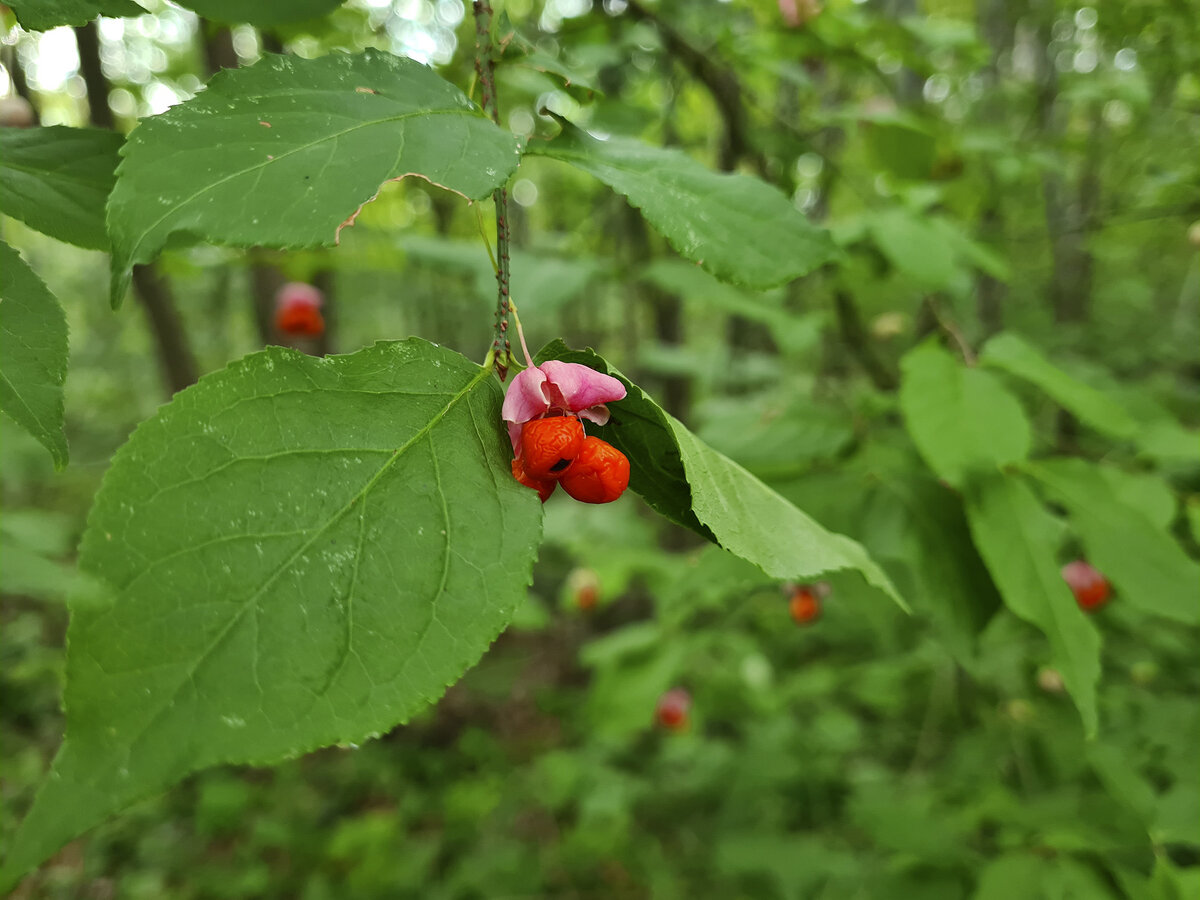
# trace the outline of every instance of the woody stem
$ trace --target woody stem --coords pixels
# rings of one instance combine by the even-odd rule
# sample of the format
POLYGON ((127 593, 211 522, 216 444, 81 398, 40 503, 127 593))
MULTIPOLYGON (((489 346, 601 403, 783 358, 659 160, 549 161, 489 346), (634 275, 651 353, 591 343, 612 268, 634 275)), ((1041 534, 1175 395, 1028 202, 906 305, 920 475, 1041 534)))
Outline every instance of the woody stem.
MULTIPOLYGON (((502 380, 506 375, 511 348, 508 332, 511 309, 510 298, 510 273, 508 203, 506 186, 500 186, 492 193, 496 215, 497 247, 496 273, 498 294, 491 352, 496 361, 497 370, 502 380)), ((474 64, 481 90, 481 104, 484 111, 499 125, 492 52, 491 27, 493 11, 489 0, 473 0, 476 39, 474 64)))

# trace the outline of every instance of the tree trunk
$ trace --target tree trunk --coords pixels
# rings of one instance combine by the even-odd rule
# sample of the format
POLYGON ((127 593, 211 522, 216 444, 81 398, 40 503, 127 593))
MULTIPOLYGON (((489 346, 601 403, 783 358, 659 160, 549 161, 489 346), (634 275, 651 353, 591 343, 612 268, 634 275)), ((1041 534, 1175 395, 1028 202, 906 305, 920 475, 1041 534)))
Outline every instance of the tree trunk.
MULTIPOLYGON (((195 382, 199 374, 199 368, 183 322, 176 308, 169 283, 153 263, 133 267, 133 292, 145 316, 153 338, 165 389, 170 396, 195 382)), ((98 31, 94 21, 74 29, 80 60, 80 70, 86 85, 90 121, 93 126, 111 129, 115 123, 108 101, 110 87, 102 72, 98 31)))

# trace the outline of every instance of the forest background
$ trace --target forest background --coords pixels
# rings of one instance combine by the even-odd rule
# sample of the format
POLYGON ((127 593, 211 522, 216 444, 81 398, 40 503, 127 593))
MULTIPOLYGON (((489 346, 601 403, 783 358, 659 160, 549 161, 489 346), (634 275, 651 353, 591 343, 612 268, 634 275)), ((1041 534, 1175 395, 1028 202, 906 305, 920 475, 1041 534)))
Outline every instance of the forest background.
MULTIPOLYGON (((1173 900, 1200 895, 1200 633, 1200 363, 1200 6, 1195 2, 962 2, 513 0, 496 8, 499 124, 529 142, 552 139, 572 121, 602 145, 630 138, 680 152, 705 169, 764 181, 828 236, 828 251, 766 290, 714 278, 608 185, 549 156, 527 154, 509 183, 513 294, 533 350, 556 338, 596 350, 698 436, 825 526, 862 543, 913 611, 910 615, 853 572, 792 584, 655 514, 634 492, 604 507, 549 500, 531 590, 500 639, 442 698, 387 734, 262 767, 207 767, 68 844, 16 890, 17 898, 686 897, 1123 898, 1173 900), (1079 609, 1057 567, 1083 557, 1111 581, 1107 604, 1079 609), (655 710, 672 688, 687 692, 682 722, 655 710), (796 594, 813 595, 818 615, 798 613, 796 594)), ((493 211, 415 178, 386 184, 334 247, 284 250, 174 244, 135 269, 128 302, 110 309, 103 218, 93 241, 83 192, 43 211, 79 226, 65 238, 20 205, 23 136, 62 125, 121 133, 194 97, 214 74, 284 52, 302 62, 373 47, 425 63, 480 102, 472 9, 458 0, 305 0, 310 20, 246 23, 238 3, 143 1, 147 14, 95 18, 121 2, 13 2, 0 46, 0 206, 3 237, 62 306, 71 339, 63 407, 69 466, 8 418, 0 419, 4 848, 10 846, 62 739, 68 599, 81 595, 76 549, 113 454, 175 393, 270 343, 336 354, 415 334, 481 362, 494 334, 493 211), (272 314, 283 283, 308 282, 323 291, 325 331, 312 341, 279 333, 272 314)))

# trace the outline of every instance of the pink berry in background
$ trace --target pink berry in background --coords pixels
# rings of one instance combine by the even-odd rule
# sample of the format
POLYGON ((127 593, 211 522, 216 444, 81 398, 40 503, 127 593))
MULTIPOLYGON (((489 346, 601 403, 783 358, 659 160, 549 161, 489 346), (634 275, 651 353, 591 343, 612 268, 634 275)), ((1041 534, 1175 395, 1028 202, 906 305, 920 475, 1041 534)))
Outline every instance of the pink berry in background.
POLYGON ((1074 594, 1079 605, 1085 611, 1095 610, 1107 602, 1111 589, 1108 580, 1095 568, 1083 560, 1076 560, 1064 565, 1060 573, 1074 594))
POLYGON ((659 698, 656 709, 656 721, 661 727, 673 731, 684 731, 688 726, 691 701, 691 695, 683 688, 672 688, 666 692, 659 698))

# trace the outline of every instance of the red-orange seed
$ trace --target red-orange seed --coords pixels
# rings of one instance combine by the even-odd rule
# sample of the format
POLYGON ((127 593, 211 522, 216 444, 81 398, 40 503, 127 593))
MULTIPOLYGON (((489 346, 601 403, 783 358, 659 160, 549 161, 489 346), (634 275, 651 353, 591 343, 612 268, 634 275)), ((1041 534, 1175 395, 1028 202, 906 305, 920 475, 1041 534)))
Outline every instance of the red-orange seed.
POLYGON ((520 439, 521 447, 521 456, 526 474, 536 479, 556 479, 567 469, 584 444, 585 436, 583 428, 578 419, 572 416, 559 416, 529 421, 523 426, 520 439))
POLYGON ((601 439, 588 436, 584 441, 574 460, 559 478, 564 490, 576 500, 588 503, 607 503, 618 499, 628 486, 630 471, 629 461, 623 453, 601 439))
POLYGON ((517 481, 523 485, 537 491, 542 502, 545 503, 554 491, 557 485, 556 481, 531 478, 526 472, 520 459, 513 459, 511 463, 512 474, 517 481))

